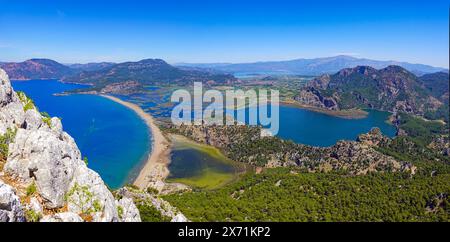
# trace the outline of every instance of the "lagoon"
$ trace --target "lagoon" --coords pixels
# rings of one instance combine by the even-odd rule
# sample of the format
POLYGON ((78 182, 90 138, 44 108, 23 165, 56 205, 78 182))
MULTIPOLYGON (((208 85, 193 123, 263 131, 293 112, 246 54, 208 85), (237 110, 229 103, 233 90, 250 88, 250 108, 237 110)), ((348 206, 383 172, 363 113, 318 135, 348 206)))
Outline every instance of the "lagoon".
POLYGON ((198 188, 207 189, 213 189, 225 185, 234 179, 245 168, 234 162, 228 159, 217 149, 213 147, 196 143, 178 135, 171 135, 172 144, 171 161, 169 165, 170 173, 167 180, 170 182, 178 182, 198 188))
POLYGON ((390 113, 376 110, 366 110, 368 113, 367 117, 359 119, 349 119, 341 118, 296 107, 282 105, 280 108, 280 128, 277 136, 281 138, 304 144, 324 147, 333 145, 340 140, 355 140, 359 134, 365 133, 369 132, 373 127, 379 127, 383 134, 389 137, 393 137, 396 133, 396 128, 387 122, 390 113))
MULTIPOLYGON (((373 110, 365 110, 368 116, 361 118, 346 118, 338 117, 328 114, 317 112, 290 105, 283 104, 279 106, 279 130, 276 136, 283 139, 292 141, 296 143, 322 147, 332 146, 337 142, 341 140, 355 140, 361 134, 369 132, 372 128, 379 127, 383 134, 389 137, 394 137, 396 133, 396 128, 388 122, 389 112, 373 110)), ((245 108, 246 116, 245 123, 249 124, 249 110, 253 112, 258 112, 256 106, 245 108)), ((267 115, 271 116, 271 110, 269 106, 267 115)), ((228 115, 233 115, 231 111, 228 115)), ((236 119, 236 110, 234 116, 236 119)))

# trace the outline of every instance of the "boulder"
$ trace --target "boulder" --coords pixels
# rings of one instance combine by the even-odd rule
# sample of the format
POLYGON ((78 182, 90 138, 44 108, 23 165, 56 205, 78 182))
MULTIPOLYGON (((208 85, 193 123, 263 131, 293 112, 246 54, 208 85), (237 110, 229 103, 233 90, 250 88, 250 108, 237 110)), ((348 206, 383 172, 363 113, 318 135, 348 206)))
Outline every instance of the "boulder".
POLYGON ((48 215, 44 217, 39 221, 41 222, 83 222, 83 220, 78 214, 70 212, 66 212, 64 213, 59 213, 52 215, 48 215))
POLYGON ((30 200, 29 204, 28 205, 28 209, 32 210, 37 214, 38 214, 42 215, 43 213, 43 208, 42 206, 36 197, 32 197, 30 200))
POLYGON ((188 222, 188 220, 183 214, 179 213, 174 217, 172 218, 171 222, 188 222))
MULTIPOLYGON (((9 145, 8 156, 1 175, 5 175, 14 180, 18 188, 22 189, 28 184, 35 183, 37 188, 37 194, 40 199, 31 199, 27 207, 42 214, 43 208, 50 209, 62 208, 67 205, 68 212, 43 217, 42 221, 74 222, 84 220, 80 217, 87 218, 91 221, 119 221, 116 202, 113 196, 99 175, 87 167, 81 158, 81 154, 73 138, 63 131, 62 122, 57 118, 52 118, 44 123, 45 118, 35 108, 24 111, 24 107, 18 96, 14 91, 5 72, 0 69, 0 136, 10 128, 17 130, 14 140, 9 145), (88 199, 87 208, 81 208, 77 203, 83 196, 88 199), (77 188, 82 190, 76 192, 77 188)), ((0 214, 0 221, 25 221, 19 199, 10 187, 1 183, 0 214)), ((140 221, 139 213, 131 200, 124 200, 117 203, 124 207, 125 212, 124 221, 140 221)))
POLYGON ((71 183, 70 186, 72 189, 75 185, 82 188, 87 186, 87 193, 72 197, 68 203, 68 208, 70 212, 81 213, 83 212, 81 207, 77 205, 77 201, 78 201, 84 197, 89 197, 87 206, 95 209, 93 222, 105 222, 118 221, 118 214, 116 205, 115 200, 113 196, 106 186, 103 181, 97 173, 91 170, 84 164, 77 167, 74 173, 74 178, 71 183))
POLYGON ((15 102, 17 99, 17 97, 12 88, 11 84, 7 75, 5 71, 1 69, 0 70, 0 87, 1 85, 0 92, 0 107, 4 107, 10 103, 15 102))
POLYGON ((22 206, 19 198, 12 187, 4 183, 0 179, 0 222, 24 222, 25 218, 22 206))
POLYGON ((16 136, 15 141, 9 145, 9 155, 4 168, 5 173, 29 183, 33 179, 35 180, 39 193, 45 201, 45 207, 50 209, 62 207, 64 204, 64 194, 68 191, 76 169, 80 166, 85 165, 81 158, 80 152, 74 143, 67 142, 52 134, 48 129, 44 130, 32 130, 18 129, 16 136))
POLYGON ((139 211, 131 198, 130 198, 125 197, 116 202, 116 204, 118 208, 118 211, 121 211, 119 215, 119 218, 121 222, 140 222, 141 220, 139 211))
POLYGON ((36 110, 34 109, 30 109, 25 112, 25 117, 22 127, 28 130, 36 130, 40 128, 43 124, 42 117, 40 113, 36 110))

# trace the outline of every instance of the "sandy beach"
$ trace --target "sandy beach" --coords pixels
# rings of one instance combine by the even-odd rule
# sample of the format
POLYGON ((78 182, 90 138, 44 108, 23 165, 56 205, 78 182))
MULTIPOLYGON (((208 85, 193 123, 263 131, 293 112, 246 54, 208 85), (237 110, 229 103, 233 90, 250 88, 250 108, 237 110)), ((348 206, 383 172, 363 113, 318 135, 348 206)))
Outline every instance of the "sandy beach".
POLYGON ((169 150, 170 144, 164 136, 159 128, 156 124, 154 118, 143 110, 137 105, 129 102, 127 102, 115 97, 107 95, 100 95, 127 107, 134 111, 146 122, 147 126, 151 129, 152 135, 152 149, 146 162, 133 184, 137 186, 142 189, 144 189, 151 185, 151 186, 156 188, 164 186, 164 182, 165 178, 169 175, 169 171, 167 167, 170 161, 169 157, 170 149, 169 150))

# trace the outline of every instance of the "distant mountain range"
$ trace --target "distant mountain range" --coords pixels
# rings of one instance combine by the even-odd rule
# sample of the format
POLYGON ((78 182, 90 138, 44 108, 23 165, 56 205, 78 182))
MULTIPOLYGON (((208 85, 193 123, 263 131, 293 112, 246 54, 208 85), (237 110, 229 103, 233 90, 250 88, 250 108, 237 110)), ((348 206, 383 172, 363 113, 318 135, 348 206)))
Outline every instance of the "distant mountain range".
POLYGON ((136 62, 114 63, 109 62, 80 64, 71 64, 65 65, 49 59, 31 59, 26 61, 17 63, 0 63, 0 68, 4 69, 12 80, 45 79, 59 79, 66 82, 83 83, 87 83, 91 84, 95 87, 102 88, 114 83, 121 83, 125 82, 136 87, 145 84, 184 84, 199 81, 209 84, 229 84, 237 80, 235 77, 229 74, 215 73, 194 68, 178 68, 171 65, 160 59, 147 59, 136 62))
POLYGON ((202 80, 209 78, 215 79, 230 78, 227 74, 246 73, 256 73, 314 75, 331 74, 335 73, 344 68, 352 68, 356 66, 370 66, 377 69, 381 69, 391 65, 396 65, 404 68, 418 76, 430 73, 441 72, 448 72, 446 68, 434 67, 427 65, 393 61, 381 61, 343 56, 338 56, 334 57, 309 59, 299 59, 287 61, 274 61, 236 64, 226 63, 193 64, 185 63, 176 64, 173 66, 166 63, 166 62, 154 65, 145 65, 158 59, 143 60, 138 62, 129 62, 121 63, 105 62, 81 64, 62 64, 49 59, 32 59, 22 62, 0 62, 0 68, 4 69, 12 79, 45 79, 78 78, 84 80, 100 76, 102 70, 111 69, 122 69, 127 66, 132 66, 141 70, 141 71, 133 70, 137 77, 145 79, 141 74, 150 74, 148 78, 153 78, 159 73, 164 75, 157 76, 160 80, 166 79, 180 79, 181 75, 186 78, 195 76, 199 76, 202 80), (143 69, 155 68, 160 70, 148 71, 143 69), (87 73, 85 72, 99 72, 97 73, 87 73))
POLYGON ((116 64, 117 63, 109 62, 101 62, 97 63, 77 64, 65 64, 68 66, 73 69, 79 70, 82 71, 94 71, 109 67, 110 67, 116 64))
POLYGON ((330 74, 335 73, 344 68, 352 68, 356 66, 370 66, 374 68, 379 69, 392 65, 400 66, 417 75, 422 75, 428 73, 432 73, 441 71, 448 72, 448 69, 420 64, 413 64, 405 62, 391 61, 381 61, 340 55, 340 56, 310 59, 299 59, 284 61, 273 61, 249 63, 240 63, 236 64, 226 63, 197 64, 181 63, 175 65, 177 66, 192 67, 212 69, 219 71, 231 73, 271 73, 290 74, 313 75, 330 74))
POLYGON ((114 83, 133 82, 142 85, 155 85, 176 84, 183 85, 192 83, 195 81, 203 82, 206 84, 230 84, 237 80, 233 75, 225 74, 216 74, 205 71, 193 70, 187 70, 175 67, 160 59, 147 59, 136 62, 128 62, 110 65, 101 69, 93 71, 83 71, 76 74, 64 77, 62 80, 67 82, 84 83, 92 84, 97 87, 104 87, 114 83))
POLYGON ((76 70, 52 60, 46 59, 31 59, 26 61, 17 63, 13 62, 5 63, 0 63, 0 68, 4 69, 7 73, 10 78, 14 80, 41 79, 58 79, 64 76, 75 74, 76 70))

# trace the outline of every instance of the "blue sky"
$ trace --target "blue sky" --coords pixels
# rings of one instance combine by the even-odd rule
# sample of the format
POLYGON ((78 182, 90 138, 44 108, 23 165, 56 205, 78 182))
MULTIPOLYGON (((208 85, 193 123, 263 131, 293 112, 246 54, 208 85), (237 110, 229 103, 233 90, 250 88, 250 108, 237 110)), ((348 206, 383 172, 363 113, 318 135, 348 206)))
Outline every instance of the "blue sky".
POLYGON ((147 58, 162 58, 172 63, 181 62, 244 62, 322 57, 343 54, 382 60, 395 60, 449 67, 449 0, 417 1, 282 1, 238 1, 234 0, 192 1, 80 1, 30 1, 0 0, 0 61, 21 61, 34 57, 50 58, 65 63, 101 61, 129 61, 147 58))

